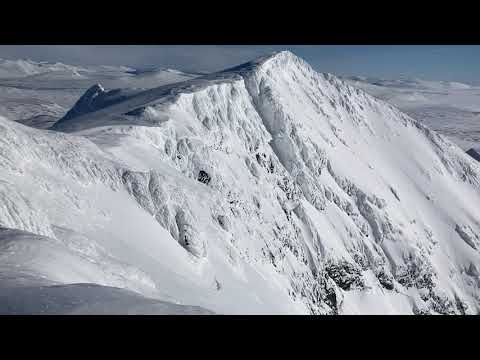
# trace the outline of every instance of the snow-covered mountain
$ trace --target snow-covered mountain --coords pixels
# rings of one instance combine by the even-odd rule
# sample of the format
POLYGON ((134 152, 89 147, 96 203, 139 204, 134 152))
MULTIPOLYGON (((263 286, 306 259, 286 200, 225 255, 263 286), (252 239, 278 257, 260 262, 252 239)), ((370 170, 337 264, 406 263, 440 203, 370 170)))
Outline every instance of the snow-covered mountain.
POLYGON ((362 89, 374 96, 392 104, 429 127, 446 136, 465 150, 478 145, 480 141, 480 87, 456 82, 436 81, 429 81, 418 79, 390 80, 362 77, 350 77, 344 79, 354 86, 362 89))
POLYGON ((70 75, 70 77, 82 77, 78 72, 87 71, 85 68, 76 66, 68 65, 61 63, 41 62, 37 62, 27 59, 12 60, 4 59, 0 59, 0 79, 13 78, 20 78, 22 77, 39 75, 48 73, 70 75))
POLYGON ((477 314, 480 309, 480 165, 456 145, 385 102, 375 98, 332 75, 316 73, 306 62, 289 52, 282 52, 217 73, 144 90, 107 90, 101 85, 92 86, 51 130, 39 130, 5 119, 0 119, 0 287, 0 293, 12 294, 0 304, 0 312, 23 312, 17 307, 5 306, 24 296, 40 296, 40 289, 49 288, 49 305, 66 312, 64 304, 72 299, 88 304, 76 311, 92 313, 91 298, 123 296, 119 313, 134 306, 133 292, 142 297, 135 312, 152 312, 151 301, 198 307, 185 311, 223 313, 384 314, 477 314), (82 294, 85 283, 98 284, 98 294, 89 287, 83 301, 82 294), (113 289, 122 288, 127 294, 112 294, 113 289))
POLYGON ((36 128, 48 128, 68 111, 79 97, 90 87, 100 82, 107 88, 138 88, 145 89, 187 80, 194 78, 200 75, 187 73, 176 70, 159 68, 144 70, 133 69, 125 66, 86 66, 82 67, 60 63, 36 62, 29 60, 0 60, 0 115, 36 128))

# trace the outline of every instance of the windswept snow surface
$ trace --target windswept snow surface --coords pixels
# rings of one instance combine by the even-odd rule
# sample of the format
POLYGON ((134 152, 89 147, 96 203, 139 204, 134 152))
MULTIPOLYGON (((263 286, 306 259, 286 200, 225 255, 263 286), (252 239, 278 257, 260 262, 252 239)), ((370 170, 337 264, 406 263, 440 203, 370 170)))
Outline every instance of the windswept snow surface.
POLYGON ((128 290, 91 284, 69 284, 67 285, 55 285, 43 286, 2 288, 0 295, 0 315, 131 315, 213 315, 214 313, 199 307, 178 305, 153 299, 148 299, 128 290))
MULTIPOLYGON (((164 308, 149 301, 199 307, 194 311, 233 314, 478 314, 480 307, 480 165, 455 144, 391 106, 329 74, 320 74, 291 52, 281 52, 225 71, 145 90, 106 90, 105 85, 92 87, 51 130, 34 129, 6 119, 0 118, 0 275, 1 311, 25 296, 34 297, 46 290, 51 312, 102 313, 110 301, 116 301, 118 289, 123 289, 120 311, 129 312, 132 307, 153 313, 164 308), (105 297, 97 307, 91 305, 95 285, 105 297), (78 301, 88 305, 77 307, 63 305, 78 301)), ((15 305, 12 312, 39 312, 27 301, 24 307, 15 305)))

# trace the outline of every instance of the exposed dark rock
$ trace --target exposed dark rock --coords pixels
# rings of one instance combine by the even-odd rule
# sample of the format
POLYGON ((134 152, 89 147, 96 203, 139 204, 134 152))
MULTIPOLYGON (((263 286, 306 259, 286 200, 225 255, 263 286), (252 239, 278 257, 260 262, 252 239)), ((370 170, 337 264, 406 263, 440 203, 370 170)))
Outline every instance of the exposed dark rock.
POLYGON ((468 150, 467 149, 466 153, 476 160, 479 161, 480 161, 480 154, 476 149, 472 148, 468 150))
POLYGON ((325 289, 325 303, 332 309, 334 314, 336 314, 338 313, 338 309, 337 298, 335 290, 333 287, 330 287, 325 289))
POLYGON ((400 201, 400 199, 397 192, 396 191, 396 190, 391 187, 390 186, 390 190, 397 200, 400 201))
POLYGON ((221 215, 220 214, 217 218, 217 220, 220 226, 226 231, 230 231, 230 227, 231 227, 230 221, 227 216, 221 215))
POLYGON ((455 298, 456 307, 460 314, 465 315, 468 308, 467 304, 456 295, 455 298))
POLYGON ((364 287, 362 276, 360 269, 349 263, 345 262, 341 262, 336 264, 332 263, 327 265, 325 269, 328 275, 341 289, 346 290, 350 290, 358 288, 361 289, 364 287))
POLYGON ((405 258, 405 265, 397 269, 395 273, 395 277, 398 282, 403 286, 407 287, 415 287, 419 289, 425 288, 431 290, 434 286, 434 279, 435 275, 433 270, 430 264, 426 258, 410 254, 405 258))
POLYGON ((220 282, 215 278, 215 287, 217 291, 221 290, 222 288, 222 286, 220 282))
POLYGON ((393 290, 394 288, 394 282, 393 277, 383 271, 381 271, 381 272, 377 274, 377 278, 382 286, 386 289, 389 290, 393 290))
POLYGON ((260 166, 264 167, 265 165, 265 161, 266 155, 263 153, 257 153, 255 156, 257 161, 260 166))
POLYGON ((430 291, 429 295, 430 297, 430 305, 433 311, 434 311, 439 314, 448 315, 454 315, 456 314, 458 310, 452 300, 445 296, 441 296, 437 294, 433 291, 430 291))
POLYGON ((210 183, 211 179, 211 176, 210 178, 209 174, 202 170, 200 170, 197 180, 207 185, 210 183))

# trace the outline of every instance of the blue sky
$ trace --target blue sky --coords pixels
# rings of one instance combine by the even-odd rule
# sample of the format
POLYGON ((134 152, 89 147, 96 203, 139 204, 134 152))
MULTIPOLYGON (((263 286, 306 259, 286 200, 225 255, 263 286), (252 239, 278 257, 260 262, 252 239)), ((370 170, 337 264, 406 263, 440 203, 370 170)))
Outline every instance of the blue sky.
POLYGON ((391 79, 415 77, 430 80, 444 80, 480 84, 480 46, 433 46, 419 45, 415 46, 383 45, 330 45, 240 46, 182 45, 177 46, 157 45, 153 46, 89 45, 52 45, 24 46, 0 45, 0 58, 14 59, 19 58, 28 58, 35 60, 57 61, 74 64, 101 64, 124 65, 140 68, 154 66, 168 67, 192 71, 214 71, 238 64, 273 51, 288 49, 307 60, 316 70, 341 75, 353 75, 377 77, 391 79))

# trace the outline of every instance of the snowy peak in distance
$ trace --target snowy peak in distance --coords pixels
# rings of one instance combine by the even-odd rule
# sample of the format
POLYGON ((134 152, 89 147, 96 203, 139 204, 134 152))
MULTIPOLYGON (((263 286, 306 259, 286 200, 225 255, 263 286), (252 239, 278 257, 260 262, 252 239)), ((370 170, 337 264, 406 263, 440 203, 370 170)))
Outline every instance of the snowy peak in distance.
POLYGON ((79 71, 86 71, 85 68, 61 63, 41 62, 37 62, 30 60, 12 60, 0 59, 0 78, 16 78, 37 75, 50 72, 63 72, 71 74, 73 76, 80 76, 79 71))
POLYGON ((430 81, 419 79, 411 79, 389 80, 364 77, 344 77, 344 80, 353 86, 362 89, 371 95, 388 102, 406 113, 423 124, 449 138, 462 148, 468 150, 480 142, 480 124, 479 120, 480 108, 480 87, 476 85, 445 81, 430 81))
POLYGON ((115 89, 106 91, 101 84, 95 84, 88 89, 80 98, 70 110, 66 113, 64 117, 57 122, 53 127, 57 127, 65 122, 73 118, 93 112, 97 111, 104 108, 120 102, 142 91, 137 89, 115 89))
POLYGON ((99 84, 95 84, 86 91, 82 96, 76 103, 72 109, 65 115, 63 119, 67 120, 68 119, 88 112, 93 110, 98 107, 94 105, 98 102, 99 97, 101 98, 105 93, 105 89, 99 84))
POLYGON ((79 80, 93 78, 99 76, 104 77, 115 76, 113 77, 128 76, 134 69, 124 66, 97 65, 85 66, 81 66, 66 64, 60 62, 36 61, 25 59, 14 60, 0 59, 0 80, 21 80, 23 79, 31 81, 64 80, 79 80))
POLYGON ((471 89, 472 85, 467 84, 458 82, 444 81, 425 80, 417 78, 393 79, 386 79, 370 77, 358 76, 347 76, 342 78, 347 81, 369 83, 367 84, 383 87, 401 88, 410 89, 432 90, 447 89, 458 90, 467 89, 471 89))

